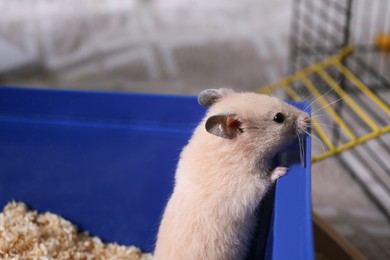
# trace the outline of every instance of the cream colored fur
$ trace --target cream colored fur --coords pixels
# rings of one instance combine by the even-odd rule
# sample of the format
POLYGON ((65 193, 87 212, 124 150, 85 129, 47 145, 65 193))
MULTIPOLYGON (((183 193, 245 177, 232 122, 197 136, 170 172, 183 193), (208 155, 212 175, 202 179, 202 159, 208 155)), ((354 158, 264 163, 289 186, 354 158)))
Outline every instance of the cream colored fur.
POLYGON ((236 93, 230 90, 222 89, 220 98, 209 110, 206 116, 196 129, 188 144, 182 151, 176 173, 174 190, 165 210, 159 230, 153 259, 162 260, 181 259, 185 260, 196 259, 226 260, 233 259, 243 259, 247 253, 249 243, 255 224, 254 212, 271 185, 277 178, 285 174, 286 168, 278 167, 272 171, 270 167, 270 161, 272 157, 307 127, 308 115, 276 98, 252 93, 236 93), (209 117, 221 113, 236 113, 241 124, 242 130, 235 139, 230 140, 213 135, 207 132, 205 128, 205 122, 209 117), (286 117, 286 124, 277 124, 272 119, 277 112, 282 112, 286 117))

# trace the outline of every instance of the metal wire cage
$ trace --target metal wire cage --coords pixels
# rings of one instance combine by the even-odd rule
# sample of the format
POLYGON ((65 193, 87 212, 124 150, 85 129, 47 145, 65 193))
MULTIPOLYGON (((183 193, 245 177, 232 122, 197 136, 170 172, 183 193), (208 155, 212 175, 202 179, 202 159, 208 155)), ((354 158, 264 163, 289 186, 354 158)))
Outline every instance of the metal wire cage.
POLYGON ((292 73, 299 70, 321 61, 328 57, 336 54, 343 48, 351 44, 354 49, 354 54, 345 59, 345 63, 364 83, 372 89, 386 87, 390 89, 390 1, 383 0, 294 0, 293 9, 293 18, 291 22, 289 72, 292 73))
POLYGON ((378 30, 374 25, 378 24, 378 19, 386 20, 390 13, 390 2, 385 0, 365 1, 337 0, 295 0, 293 7, 293 19, 291 25, 291 43, 289 68, 293 74, 261 90, 265 92, 280 88, 284 89, 289 97, 296 100, 304 99, 308 101, 315 100, 312 104, 313 114, 321 110, 326 113, 320 118, 314 118, 314 132, 324 145, 322 154, 313 156, 313 163, 344 151, 380 136, 390 131, 390 107, 382 91, 390 88, 386 73, 382 73, 390 70, 390 26, 383 26, 381 22, 378 30), (355 12, 359 15, 359 10, 366 9, 367 1, 381 12, 379 16, 368 17, 363 11, 364 17, 354 16, 355 12), (378 37, 386 37, 385 31, 388 30, 389 43, 379 44, 378 37), (320 125, 334 126, 335 130, 331 131, 320 125), (361 44, 357 39, 365 39, 361 44))
POLYGON ((293 7, 293 18, 291 24, 289 72, 292 73, 316 63, 331 55, 335 55, 340 49, 348 45, 349 41, 349 35, 351 15, 351 8, 352 0, 333 1, 329 0, 316 1, 300 0, 295 0, 293 7))
POLYGON ((313 147, 312 162, 316 162, 341 153, 340 160, 384 214, 390 221, 390 166, 387 162, 390 158, 390 50, 390 0, 294 0, 291 28, 289 67, 290 75, 258 91, 265 93, 282 88, 291 99, 312 101, 311 106, 313 118, 313 135, 323 147, 313 147))

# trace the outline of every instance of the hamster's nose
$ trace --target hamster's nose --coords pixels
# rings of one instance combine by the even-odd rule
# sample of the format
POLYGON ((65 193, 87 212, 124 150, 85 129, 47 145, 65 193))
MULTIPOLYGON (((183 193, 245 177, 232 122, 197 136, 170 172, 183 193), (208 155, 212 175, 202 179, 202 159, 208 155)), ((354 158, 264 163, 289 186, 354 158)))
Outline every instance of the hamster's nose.
POLYGON ((309 127, 311 123, 311 119, 310 116, 306 116, 304 119, 304 123, 308 126, 306 127, 309 127))
POLYGON ((311 119, 309 115, 305 115, 303 116, 298 118, 297 126, 297 130, 299 133, 303 133, 310 127, 311 123, 311 119))

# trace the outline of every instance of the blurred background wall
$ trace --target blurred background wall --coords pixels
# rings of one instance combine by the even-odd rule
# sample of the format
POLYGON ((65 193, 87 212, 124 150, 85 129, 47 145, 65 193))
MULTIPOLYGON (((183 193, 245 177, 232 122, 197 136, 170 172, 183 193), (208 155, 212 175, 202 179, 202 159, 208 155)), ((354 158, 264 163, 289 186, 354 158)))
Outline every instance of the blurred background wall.
POLYGON ((0 0, 0 81, 5 85, 50 87, 54 88, 166 93, 184 93, 196 94, 202 89, 214 87, 234 86, 239 89, 253 90, 267 83, 273 82, 286 73, 288 52, 288 42, 291 7, 291 0, 242 0, 238 1, 228 0, 195 1, 183 0, 88 0, 84 1, 72 0, 53 1, 47 0, 0 0))

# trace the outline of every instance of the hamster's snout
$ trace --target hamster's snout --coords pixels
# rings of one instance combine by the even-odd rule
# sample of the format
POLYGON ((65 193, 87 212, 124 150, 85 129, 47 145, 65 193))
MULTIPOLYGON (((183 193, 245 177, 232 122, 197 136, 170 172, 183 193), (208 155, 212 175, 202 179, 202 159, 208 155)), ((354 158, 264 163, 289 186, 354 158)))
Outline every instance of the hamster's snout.
POLYGON ((296 124, 297 130, 297 131, 299 134, 303 134, 309 127, 311 123, 311 119, 309 115, 308 114, 304 114, 304 115, 299 116, 297 120, 297 126, 296 124))

